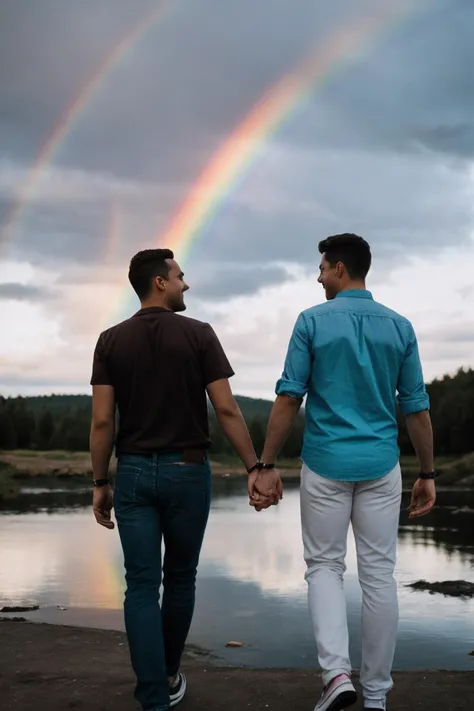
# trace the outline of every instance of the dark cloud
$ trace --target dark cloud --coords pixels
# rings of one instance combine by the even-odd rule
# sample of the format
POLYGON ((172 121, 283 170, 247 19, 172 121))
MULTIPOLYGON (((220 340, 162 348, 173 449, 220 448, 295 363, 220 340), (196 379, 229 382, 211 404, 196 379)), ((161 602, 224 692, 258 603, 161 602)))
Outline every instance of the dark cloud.
POLYGON ((357 146, 417 153, 422 148, 463 157, 474 155, 472 120, 474 113, 474 41, 474 5, 467 0, 429 0, 400 7, 399 21, 385 28, 375 40, 373 50, 348 65, 321 90, 317 86, 313 98, 285 132, 286 140, 307 145, 320 145, 344 148, 357 146))
MULTIPOLYGON (((191 288, 190 303, 196 298, 212 302, 220 301, 237 296, 247 296, 258 293, 263 288, 288 281, 291 277, 286 269, 279 265, 255 265, 249 253, 246 265, 238 262, 230 263, 225 263, 213 261, 202 261, 190 264, 188 268, 183 264, 185 271, 185 279, 191 288)), ((90 269, 84 266, 71 269, 60 274, 55 283, 57 287, 72 286, 90 284, 92 288, 99 286, 107 275, 100 269, 90 269)), ((128 262, 123 264, 123 282, 129 290, 131 299, 135 299, 135 295, 128 283, 128 262)))
MULTIPOLYGON (((472 226, 471 196, 467 192, 466 162, 473 153, 474 79, 474 5, 466 0, 409 2, 394 23, 362 45, 360 55, 348 58, 316 84, 313 94, 288 120, 211 221, 203 223, 189 258, 202 281, 196 280, 196 294, 209 299, 251 292, 258 279, 247 263, 254 262, 264 283, 276 283, 285 276, 278 264, 293 261, 304 267, 318 259, 317 242, 328 234, 348 230, 362 233, 373 243, 377 256, 393 264, 407 252, 425 254, 444 247, 447 241, 467 242, 472 226), (214 264, 212 277, 205 274, 205 264, 214 264)), ((227 0, 199 0, 174 3, 117 64, 78 113, 69 133, 53 155, 56 173, 53 180, 33 182, 27 192, 29 199, 0 254, 66 270, 71 263, 99 267, 103 263, 125 266, 138 249, 155 244, 209 157, 267 89, 316 47, 379 6, 379 1, 347 2, 316 3, 312 0, 227 0), (119 204, 121 229, 110 249, 110 209, 119 204)), ((10 162, 0 164, 0 220, 7 221, 28 177, 27 170, 65 111, 119 40, 158 5, 155 0, 107 0, 70 3, 0 0, 0 151, 10 162)))
MULTIPOLYGON (((217 146, 270 86, 295 67, 311 48, 324 46, 343 27, 352 27, 363 15, 371 16, 379 4, 378 0, 351 2, 350 12, 344 0, 322 4, 309 0, 232 0, 216 4, 214 0, 199 0, 193 3, 175 2, 116 65, 78 113, 71 131, 54 158, 59 164, 160 181, 191 181, 217 146)), ((439 127, 449 130, 463 124, 469 125, 474 107, 473 46, 474 7, 463 1, 428 0, 402 6, 397 20, 360 44, 371 49, 328 71, 329 81, 316 82, 314 96, 284 127, 281 135, 292 144, 344 147, 348 145, 412 147, 422 140, 432 147, 459 153, 472 144, 464 135, 442 146, 430 141, 431 132, 439 127)), ((16 2, 12 0, 0 0, 1 25, 0 30, 0 145, 4 154, 29 163, 87 82, 121 38, 157 6, 156 0, 141 0, 131 4, 123 0, 104 0, 99 6, 93 1, 59 4, 54 0, 16 2)))
MULTIPOLYGON (((334 0, 322 15, 311 0, 273 0, 257 4, 250 0, 175 2, 163 1, 164 13, 141 37, 100 83, 56 158, 61 164, 78 165, 94 170, 106 168, 127 175, 174 179, 194 173, 227 132, 237 123, 267 88, 299 60, 313 43, 340 22, 343 0, 334 0)), ((126 33, 132 30, 160 4, 150 0, 130 4, 124 0, 104 0, 98 9, 93 1, 63 5, 58 13, 57 0, 43 0, 40 6, 32 0, 19 6, 12 0, 1 0, 2 20, 0 39, 0 84, 2 88, 2 126, 0 140, 25 159, 31 158, 37 145, 45 141, 60 116, 126 33)))
MULTIPOLYGON (((289 275, 283 267, 275 266, 242 265, 237 263, 233 265, 210 263, 199 267, 185 275, 191 286, 193 296, 212 301, 225 299, 235 296, 246 296, 256 293, 266 286, 270 286, 288 281, 289 275)), ((250 254, 246 260, 251 261, 250 254)))
MULTIPOLYGON (((425 127, 414 133, 413 139, 421 145, 438 152, 443 152, 449 154, 457 154, 464 157, 474 155, 474 125, 466 123, 459 123, 448 125, 438 125, 431 127, 425 127)), ((474 85, 470 90, 474 91, 474 85)))
MULTIPOLYGON (((205 221, 193 238, 189 257, 184 243, 175 249, 177 257, 205 274, 209 264, 213 264, 212 273, 219 274, 219 263, 245 266, 251 262, 266 267, 283 262, 311 265, 318 259, 317 243, 327 235, 347 231, 362 233, 372 244, 375 255, 384 261, 386 267, 398 266, 405 257, 418 254, 432 256, 433 252, 454 243, 468 244, 472 228, 472 202, 469 173, 464 169, 447 166, 429 154, 424 156, 397 155, 390 152, 304 150, 281 146, 269 151, 266 160, 249 175, 247 183, 228 197, 222 209, 214 212, 212 221, 205 221)), ((130 257, 139 249, 157 245, 168 221, 169 205, 174 200, 173 191, 155 193, 143 183, 141 198, 123 189, 115 237, 110 235, 113 190, 120 194, 115 180, 110 190, 98 190, 96 199, 61 200, 55 203, 53 197, 30 208, 18 223, 10 243, 10 256, 38 261, 40 265, 67 271, 75 263, 98 268, 102 265, 127 267, 130 257)), ((233 280, 224 278, 218 295, 223 296, 226 283, 229 296, 237 286, 233 280)), ((63 186, 69 196, 68 176, 65 172, 63 186)))
POLYGON ((44 301, 53 298, 51 291, 45 288, 31 285, 27 285, 16 283, 0 283, 0 300, 34 301, 44 301))

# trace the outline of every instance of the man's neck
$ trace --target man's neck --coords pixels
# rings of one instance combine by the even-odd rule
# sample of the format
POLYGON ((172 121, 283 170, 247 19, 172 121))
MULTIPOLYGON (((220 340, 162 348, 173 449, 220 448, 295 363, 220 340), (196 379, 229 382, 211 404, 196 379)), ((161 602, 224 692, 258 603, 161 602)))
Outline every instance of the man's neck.
POLYGON ((164 303, 160 301, 154 299, 150 299, 141 302, 141 309, 151 308, 155 307, 156 308, 163 308, 169 310, 170 310, 168 306, 164 303))
POLYGON ((364 281, 354 280, 349 280, 343 287, 340 291, 339 293, 350 290, 366 290, 366 285, 364 281))

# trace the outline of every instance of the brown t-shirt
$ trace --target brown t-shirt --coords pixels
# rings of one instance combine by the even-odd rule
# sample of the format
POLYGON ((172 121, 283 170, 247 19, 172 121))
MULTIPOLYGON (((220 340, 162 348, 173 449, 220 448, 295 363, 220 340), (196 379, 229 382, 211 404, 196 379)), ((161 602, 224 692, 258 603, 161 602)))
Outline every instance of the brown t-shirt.
POLYGON ((91 385, 113 385, 119 416, 119 425, 116 443, 116 453, 147 453, 209 447, 209 437, 206 386, 217 380, 230 377, 234 374, 216 335, 209 324, 185 317, 163 308, 150 307, 141 310, 132 317, 102 333, 95 348, 91 385))

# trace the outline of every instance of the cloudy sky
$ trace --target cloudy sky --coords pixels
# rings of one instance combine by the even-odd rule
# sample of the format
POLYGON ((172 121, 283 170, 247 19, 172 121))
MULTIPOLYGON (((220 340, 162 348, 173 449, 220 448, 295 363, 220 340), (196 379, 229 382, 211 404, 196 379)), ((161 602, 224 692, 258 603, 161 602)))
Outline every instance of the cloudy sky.
POLYGON ((204 169, 266 93, 284 80, 290 88, 271 131, 261 125, 262 141, 249 131, 230 146, 245 168, 230 185, 220 173, 215 184, 201 184, 197 198, 207 204, 211 193, 221 197, 199 229, 178 239, 175 252, 189 280, 188 315, 212 322, 236 371, 233 386, 236 393, 272 398, 295 317, 301 310, 324 299, 317 278, 319 240, 330 234, 354 230, 370 240, 376 260, 368 283, 376 298, 411 318, 418 333, 426 380, 474 363, 474 4, 469 0, 235 0, 40 0, 0 0, 0 393, 6 395, 60 392, 88 392, 92 351, 99 332, 138 308, 125 277, 130 257, 141 248, 164 245, 163 235, 204 169))

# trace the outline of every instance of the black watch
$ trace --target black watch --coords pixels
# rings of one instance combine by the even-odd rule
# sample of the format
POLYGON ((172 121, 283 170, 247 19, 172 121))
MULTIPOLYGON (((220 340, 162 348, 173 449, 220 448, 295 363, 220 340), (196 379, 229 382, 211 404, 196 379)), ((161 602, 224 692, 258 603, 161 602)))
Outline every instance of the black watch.
POLYGON ((275 464, 273 463, 267 463, 259 462, 259 470, 270 470, 275 468, 275 464))
POLYGON ((93 482, 93 486, 97 488, 99 488, 110 484, 110 480, 108 478, 104 478, 102 479, 94 479, 93 482))
POLYGON ((425 472, 420 472, 418 476, 418 478, 422 479, 423 480, 434 480, 436 477, 436 471, 432 471, 427 473, 425 472))

